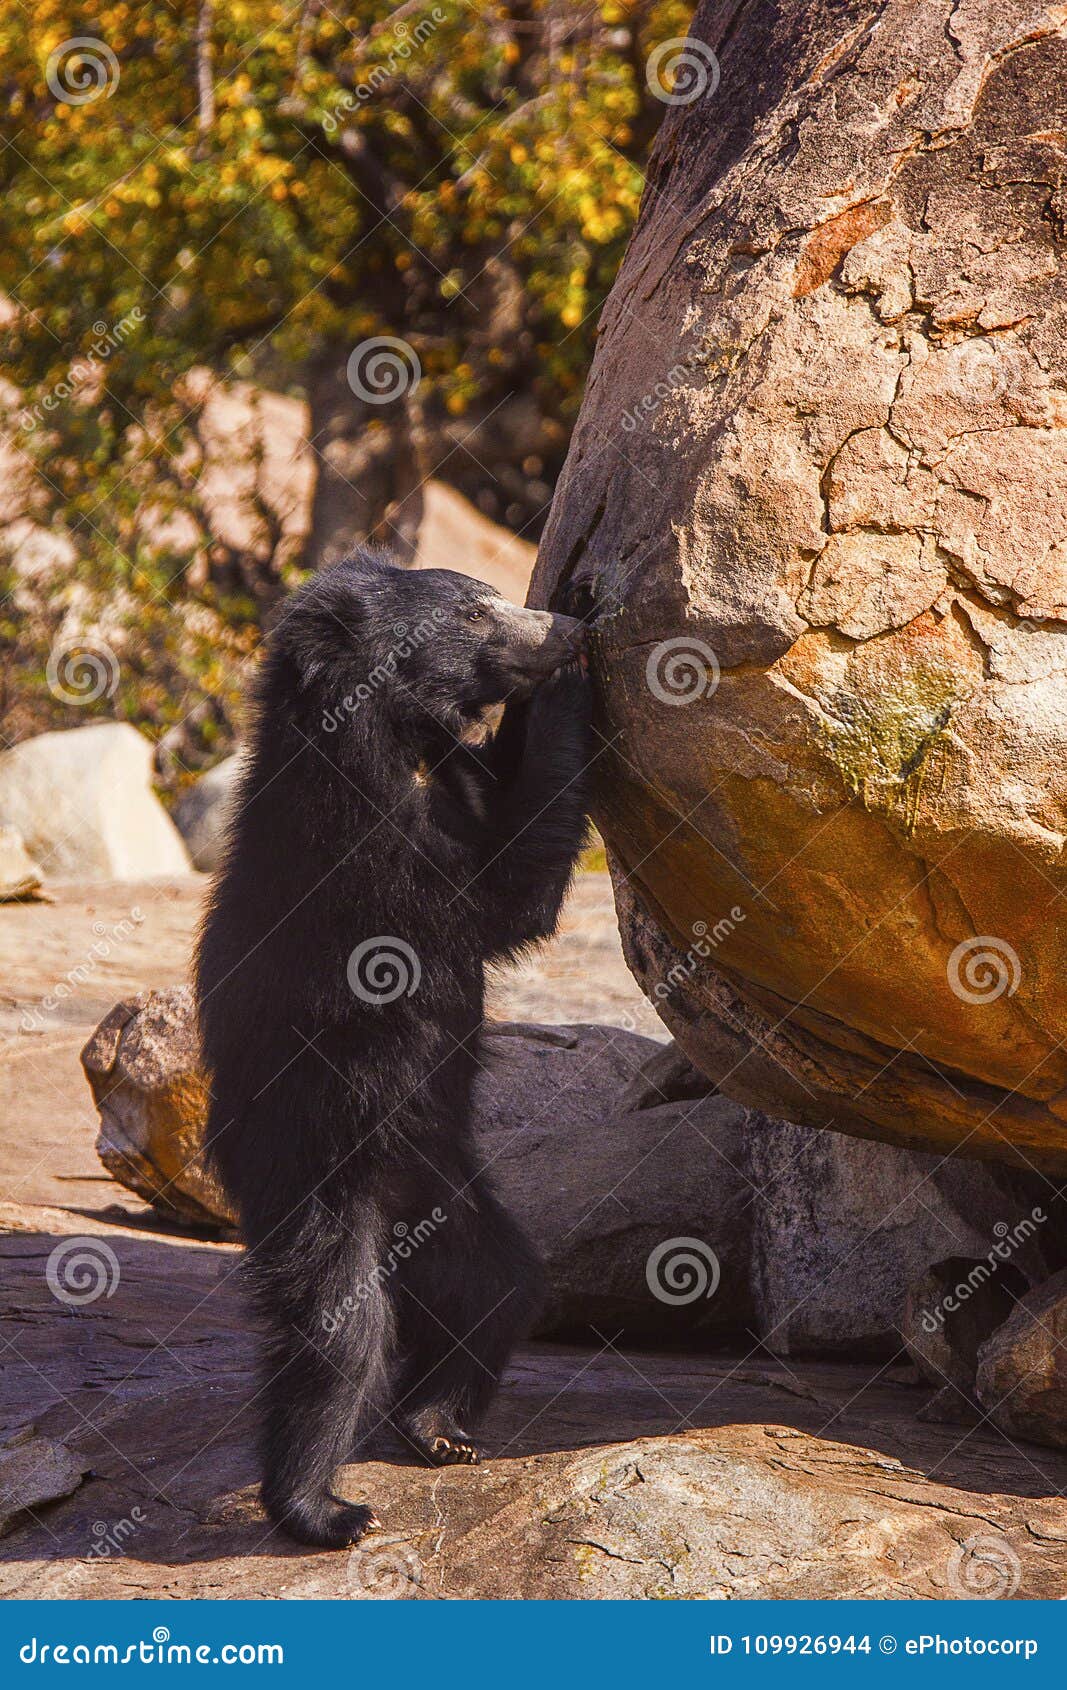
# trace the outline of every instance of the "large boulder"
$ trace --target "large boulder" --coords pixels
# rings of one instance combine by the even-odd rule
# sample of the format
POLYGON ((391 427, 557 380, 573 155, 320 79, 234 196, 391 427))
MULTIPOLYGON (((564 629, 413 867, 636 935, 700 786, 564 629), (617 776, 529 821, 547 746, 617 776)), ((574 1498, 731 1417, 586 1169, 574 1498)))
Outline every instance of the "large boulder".
POLYGON ((531 601, 595 612, 598 714, 595 813, 617 870, 624 935, 633 967, 678 1039, 716 1085, 778 1117, 923 1147, 1067 1168, 1067 925, 1058 916, 1067 882, 1067 287, 1061 193, 1067 106, 1067 37, 1043 0, 971 0, 955 9, 891 4, 871 29, 846 36, 835 0, 703 0, 692 23, 688 70, 661 127, 637 230, 603 317, 591 379, 540 552, 531 601))
POLYGON ((49 732, 23 742, 0 755, 0 823, 16 828, 32 858, 51 879, 107 880, 140 879, 187 873, 191 866, 183 840, 152 790, 152 745, 134 727, 125 723, 99 723, 68 731, 49 732))
POLYGON ((475 1129, 480 1155, 502 1197, 538 1244, 548 1265, 551 1295, 539 1329, 563 1335, 595 1326, 609 1336, 618 1330, 660 1339, 746 1329, 755 1317, 750 1288, 752 1189, 743 1167, 748 1112, 724 1097, 706 1095, 697 1101, 666 1101, 654 1092, 637 1108, 619 1107, 644 1062, 654 1062, 661 1048, 652 1040, 612 1027, 499 1024, 486 1027, 479 1047, 483 1070, 475 1090, 475 1129))

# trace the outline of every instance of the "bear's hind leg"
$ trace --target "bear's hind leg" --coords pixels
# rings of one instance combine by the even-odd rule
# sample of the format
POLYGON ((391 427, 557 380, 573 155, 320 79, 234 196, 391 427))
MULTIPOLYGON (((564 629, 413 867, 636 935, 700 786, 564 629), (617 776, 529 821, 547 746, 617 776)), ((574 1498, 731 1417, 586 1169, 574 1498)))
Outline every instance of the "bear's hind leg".
POLYGON ((393 1354, 393 1308, 373 1277, 376 1228, 350 1232, 315 1204, 315 1212, 286 1239, 274 1232, 249 1249, 252 1278, 270 1325, 266 1358, 263 1503, 272 1520, 294 1539, 316 1547, 341 1548, 356 1542, 379 1523, 370 1507, 337 1497, 332 1488, 336 1469, 349 1459, 360 1428, 373 1413, 385 1413, 393 1354))
POLYGON ((435 1465, 475 1464, 480 1454, 470 1431, 486 1412, 514 1346, 527 1331, 542 1299, 542 1269, 525 1235, 476 1175, 457 1197, 444 1204, 448 1217, 436 1237, 421 1245, 397 1276, 394 1294, 401 1371, 392 1418, 423 1457, 435 1465))

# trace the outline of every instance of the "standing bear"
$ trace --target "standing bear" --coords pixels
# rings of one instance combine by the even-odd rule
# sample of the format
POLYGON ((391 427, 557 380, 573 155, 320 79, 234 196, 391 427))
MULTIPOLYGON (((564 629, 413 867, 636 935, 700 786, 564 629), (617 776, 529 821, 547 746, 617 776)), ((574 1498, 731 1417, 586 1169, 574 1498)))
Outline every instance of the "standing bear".
POLYGON ((478 1460, 469 1430, 486 1408, 513 1346, 537 1311, 541 1274, 533 1248, 493 1194, 473 1146, 469 1109, 484 1015, 484 968, 551 934, 584 837, 591 715, 579 620, 512 606, 487 585, 449 570, 407 571, 366 550, 313 578, 288 601, 270 638, 255 690, 255 720, 225 856, 201 931, 196 968, 204 1060, 212 1083, 207 1152, 239 1210, 252 1283, 266 1319, 264 1503, 273 1520, 301 1542, 335 1548, 354 1542, 378 1523, 371 1509, 337 1497, 332 1481, 360 1435, 388 1418, 431 1463, 478 1460), (484 737, 490 707, 505 704, 496 735, 484 737))

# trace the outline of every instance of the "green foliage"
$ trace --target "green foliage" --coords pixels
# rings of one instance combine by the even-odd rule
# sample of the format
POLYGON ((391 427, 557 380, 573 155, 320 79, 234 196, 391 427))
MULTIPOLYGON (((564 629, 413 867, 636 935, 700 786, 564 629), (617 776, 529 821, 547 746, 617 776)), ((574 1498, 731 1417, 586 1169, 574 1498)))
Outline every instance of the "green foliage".
POLYGON ((458 416, 496 379, 533 384, 541 407, 569 427, 592 352, 595 317, 615 272, 640 199, 642 159, 663 107, 645 88, 645 56, 658 41, 685 33, 690 7, 675 0, 479 4, 471 0, 301 0, 119 0, 84 11, 65 0, 0 0, 4 83, 0 287, 17 305, 4 333, 7 372, 25 396, 14 443, 38 468, 44 518, 71 536, 96 592, 119 584, 152 605, 191 595, 224 616, 212 570, 193 567, 211 548, 187 545, 166 558, 145 548, 143 509, 200 514, 196 426, 204 390, 186 379, 195 367, 298 387, 302 369, 327 345, 349 346, 378 333, 402 336, 419 352, 425 399, 458 416))

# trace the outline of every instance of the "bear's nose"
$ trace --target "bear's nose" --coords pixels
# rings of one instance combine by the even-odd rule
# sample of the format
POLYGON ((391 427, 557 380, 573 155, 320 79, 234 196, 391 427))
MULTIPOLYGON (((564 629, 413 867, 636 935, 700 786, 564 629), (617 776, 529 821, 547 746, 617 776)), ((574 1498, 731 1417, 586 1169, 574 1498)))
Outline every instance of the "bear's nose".
POLYGON ((554 613, 553 620, 553 632, 576 651, 584 650, 587 644, 588 634, 586 624, 580 619, 554 613))

